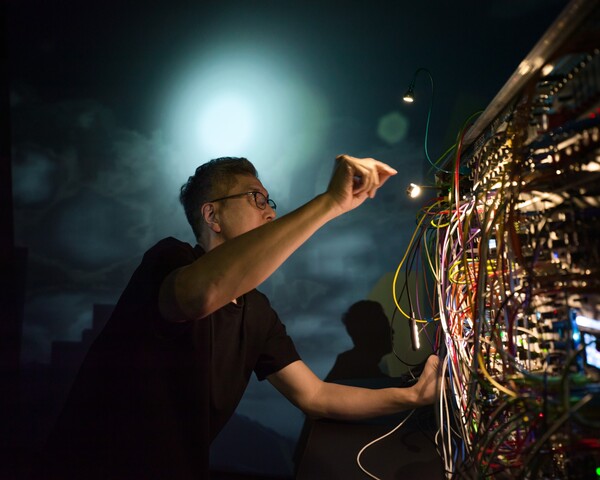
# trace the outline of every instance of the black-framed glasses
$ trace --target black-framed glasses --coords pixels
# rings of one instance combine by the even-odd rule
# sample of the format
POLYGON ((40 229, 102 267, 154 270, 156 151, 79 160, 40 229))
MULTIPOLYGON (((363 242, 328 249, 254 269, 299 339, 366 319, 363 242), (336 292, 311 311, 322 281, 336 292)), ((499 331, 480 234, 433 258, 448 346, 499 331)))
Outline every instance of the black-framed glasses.
POLYGON ((211 203, 223 200, 245 196, 252 195, 254 199, 257 208, 264 210, 268 204, 274 211, 276 208, 276 203, 271 199, 265 196, 262 192, 258 191, 249 191, 251 192, 246 192, 227 196, 211 200, 205 203, 211 203))

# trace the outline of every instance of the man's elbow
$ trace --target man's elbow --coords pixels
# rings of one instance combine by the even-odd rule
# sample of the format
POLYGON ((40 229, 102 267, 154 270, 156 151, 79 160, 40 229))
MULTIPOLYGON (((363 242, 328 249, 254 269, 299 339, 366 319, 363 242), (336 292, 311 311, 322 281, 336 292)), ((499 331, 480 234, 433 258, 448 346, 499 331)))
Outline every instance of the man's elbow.
POLYGON ((307 395, 298 399, 297 401, 293 402, 307 417, 313 420, 316 420, 324 418, 330 418, 330 414, 322 401, 323 397, 319 389, 310 395, 307 395))
POLYGON ((327 418, 326 416, 321 413, 316 411, 302 410, 305 415, 311 420, 318 420, 322 419, 327 418))
POLYGON ((162 316, 169 321, 176 323, 180 323, 205 318, 214 310, 210 308, 210 296, 203 292, 192 294, 189 289, 182 285, 179 271, 174 271, 164 280, 159 292, 159 310, 162 316))

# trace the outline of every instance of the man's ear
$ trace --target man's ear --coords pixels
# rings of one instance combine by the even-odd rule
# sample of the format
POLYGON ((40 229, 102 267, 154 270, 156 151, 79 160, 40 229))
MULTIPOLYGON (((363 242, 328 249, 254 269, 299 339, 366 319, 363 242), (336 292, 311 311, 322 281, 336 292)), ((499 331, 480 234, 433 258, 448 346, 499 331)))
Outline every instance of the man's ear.
POLYGON ((221 229, 217 215, 214 208, 214 205, 210 203, 205 203, 201 208, 202 215, 205 222, 209 227, 213 231, 216 233, 220 233, 221 229))

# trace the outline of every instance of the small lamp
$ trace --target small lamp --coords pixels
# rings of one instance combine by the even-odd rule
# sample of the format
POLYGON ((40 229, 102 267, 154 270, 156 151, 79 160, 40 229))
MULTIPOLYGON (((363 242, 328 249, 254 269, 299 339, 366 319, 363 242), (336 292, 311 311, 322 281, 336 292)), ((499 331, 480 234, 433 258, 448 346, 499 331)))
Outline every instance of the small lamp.
POLYGON ((422 190, 427 189, 439 190, 444 187, 442 186, 441 186, 418 185, 414 183, 410 183, 406 190, 407 195, 411 198, 416 198, 421 195, 422 191, 422 190))
POLYGON ((407 194, 410 198, 416 198, 420 195, 422 190, 420 186, 414 183, 410 183, 406 190, 407 194))

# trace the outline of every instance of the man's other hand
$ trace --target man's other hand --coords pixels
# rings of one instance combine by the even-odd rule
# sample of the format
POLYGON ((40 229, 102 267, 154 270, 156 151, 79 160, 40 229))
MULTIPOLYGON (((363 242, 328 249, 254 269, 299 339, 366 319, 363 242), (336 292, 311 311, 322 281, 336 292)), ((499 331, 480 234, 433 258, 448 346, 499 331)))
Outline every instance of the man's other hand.
POLYGON ((438 357, 432 354, 428 359, 417 383, 412 388, 415 394, 415 401, 419 406, 433 404, 438 397, 443 380, 440 375, 441 365, 438 357))

